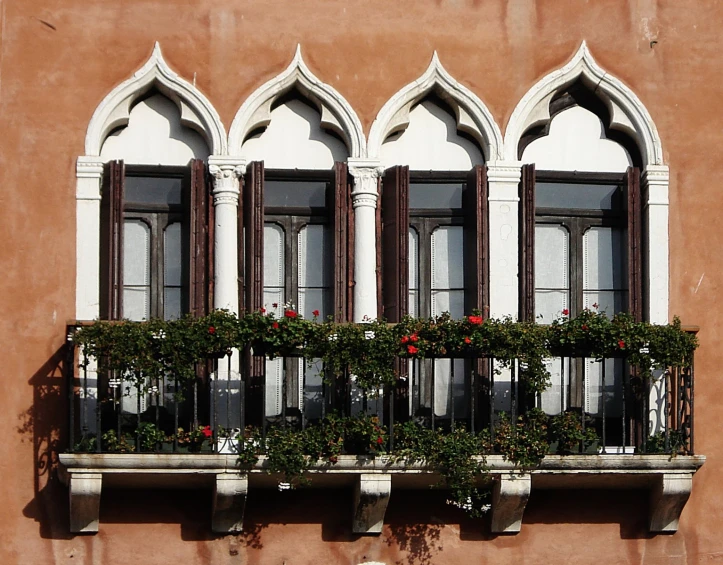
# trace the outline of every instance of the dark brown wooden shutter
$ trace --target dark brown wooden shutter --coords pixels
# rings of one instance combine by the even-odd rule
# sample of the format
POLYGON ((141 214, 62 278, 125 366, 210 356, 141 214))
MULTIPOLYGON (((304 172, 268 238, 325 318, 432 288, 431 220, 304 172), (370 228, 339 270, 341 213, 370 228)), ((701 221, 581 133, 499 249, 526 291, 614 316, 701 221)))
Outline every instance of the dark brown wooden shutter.
POLYGON ((244 280, 245 292, 244 303, 246 311, 251 312, 260 309, 263 305, 263 264, 264 206, 263 202, 264 172, 264 162, 253 162, 248 166, 243 189, 243 201, 242 208, 245 239, 244 243, 245 251, 244 280))
POLYGON ((464 268, 465 290, 465 312, 470 313, 476 309, 480 310, 486 318, 489 313, 489 301, 488 282, 489 278, 488 227, 488 195, 486 166, 476 166, 469 174, 462 195, 464 215, 464 268))
POLYGON ((520 321, 535 321, 535 259, 534 255, 535 245, 535 164, 523 165, 519 194, 519 284, 519 303, 520 321))
POLYGON ((640 170, 636 167, 629 167, 626 174, 627 239, 628 265, 628 310, 637 322, 643 320, 643 302, 642 279, 643 275, 642 240, 642 212, 640 182, 640 170))
POLYGON ((109 161, 104 167, 101 203, 100 276, 100 314, 103 319, 116 320, 122 318, 123 312, 122 306, 123 286, 123 216, 125 167, 123 161, 109 161))
POLYGON ((405 166, 398 166, 387 170, 384 176, 381 203, 381 220, 382 230, 381 239, 382 261, 382 315, 388 322, 399 322, 408 312, 408 268, 409 212, 408 192, 409 188, 409 168, 405 166))
POLYGON ((335 173, 334 189, 328 192, 328 208, 331 214, 331 223, 333 230, 333 279, 332 296, 333 314, 335 322, 343 322, 348 321, 348 313, 347 292, 349 251, 348 246, 348 217, 350 213, 349 200, 349 187, 347 165, 342 162, 337 162, 334 167, 335 173))
POLYGON ((352 204, 352 198, 351 194, 353 186, 353 181, 348 174, 348 168, 345 164, 346 176, 348 180, 348 188, 346 192, 346 204, 347 254, 346 296, 347 312, 347 321, 352 321, 354 313, 353 310, 354 300, 353 296, 355 284, 354 266, 355 256, 355 215, 352 204))
POLYGON ((212 269, 212 258, 209 254, 214 245, 209 245, 210 213, 212 206, 209 202, 210 192, 205 163, 199 159, 193 159, 191 163, 191 180, 186 209, 188 231, 189 269, 189 288, 188 311, 194 316, 199 317, 208 313, 211 306, 209 302, 209 281, 213 278, 212 269))

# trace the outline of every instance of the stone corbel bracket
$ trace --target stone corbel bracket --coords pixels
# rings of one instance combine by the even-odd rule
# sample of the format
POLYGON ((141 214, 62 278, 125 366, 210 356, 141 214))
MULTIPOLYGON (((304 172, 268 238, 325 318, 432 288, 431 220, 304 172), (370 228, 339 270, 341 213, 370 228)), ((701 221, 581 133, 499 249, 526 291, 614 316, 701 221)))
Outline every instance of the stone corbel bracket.
POLYGON ((374 474, 364 473, 358 475, 355 486, 354 501, 354 513, 352 531, 358 534, 377 534, 381 533, 388 504, 390 498, 392 482, 390 474, 374 474))
POLYGON ((75 533, 97 533, 99 525, 100 500, 103 474, 99 473, 82 473, 69 475, 70 523, 70 532, 75 533))
POLYGON ((493 485, 491 527, 492 533, 505 534, 515 534, 520 532, 524 512, 531 490, 532 481, 530 473, 510 473, 500 475, 493 485))
POLYGON ((650 513, 649 530, 654 533, 674 533, 678 530, 679 520, 683 509, 692 491, 692 473, 665 473, 658 476, 650 492, 650 513))
POLYGON ((216 475, 214 491, 212 517, 212 531, 216 533, 236 533, 243 531, 243 521, 248 491, 248 474, 223 473, 216 475))

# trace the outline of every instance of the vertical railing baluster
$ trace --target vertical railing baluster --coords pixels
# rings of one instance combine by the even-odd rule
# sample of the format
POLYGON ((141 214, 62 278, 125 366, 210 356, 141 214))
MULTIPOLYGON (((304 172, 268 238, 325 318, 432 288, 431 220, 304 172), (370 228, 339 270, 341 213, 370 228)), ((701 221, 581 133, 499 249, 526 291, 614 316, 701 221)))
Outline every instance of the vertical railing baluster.
POLYGON ((78 349, 74 342, 68 341, 67 346, 68 348, 66 360, 66 378, 68 409, 68 422, 69 426, 68 433, 69 443, 68 448, 71 453, 74 452, 75 444, 75 393, 74 389, 75 379, 75 359, 77 351, 79 367, 81 362, 81 355, 84 363, 86 360, 84 352, 78 349))
MULTIPOLYGON (((388 409, 389 413, 389 451, 392 452, 394 451, 394 414, 395 396, 396 386, 390 385, 391 390, 389 396, 389 405, 388 409)), ((387 384, 383 387, 386 388, 387 384)))
POLYGON ((230 446, 232 430, 231 425, 231 404, 232 382, 232 358, 233 354, 229 353, 227 357, 227 379, 226 402, 226 435, 225 442, 226 446, 230 446))
MULTIPOLYGON (((302 382, 301 387, 301 394, 303 397, 303 391, 306 391, 307 363, 305 357, 303 359, 301 379, 302 382)), ((302 401, 303 399, 301 396, 299 401, 300 406, 301 424, 302 430, 306 428, 306 403, 302 401)), ((322 379, 322 412, 323 410, 323 406, 326 400, 324 397, 323 383, 325 380, 325 372, 323 368, 321 373, 322 379)))
POLYGON ((214 359, 215 371, 212 372, 211 376, 212 399, 212 410, 213 414, 212 427, 212 440, 213 441, 212 450, 216 453, 218 441, 218 397, 218 389, 220 366, 220 359, 214 359))
POLYGON ((435 429, 435 402, 436 398, 435 391, 435 386, 436 370, 435 372, 436 363, 432 359, 431 368, 432 366, 431 375, 431 397, 430 401, 431 411, 431 427, 434 432, 435 429))
POLYGON ((601 363, 602 363, 602 373, 601 377, 602 385, 601 397, 602 401, 602 453, 606 455, 606 444, 607 446, 606 437, 606 384, 606 360, 603 356, 601 363))
POLYGON ((680 435, 681 439, 685 438, 683 431, 684 405, 684 378, 685 370, 681 367, 676 367, 675 371, 677 387, 676 394, 677 392, 677 406, 676 415, 677 419, 676 424, 676 432, 680 435))
MULTIPOLYGON (((587 359, 583 357, 582 364, 582 399, 581 420, 582 434, 584 438, 586 429, 586 404, 587 394, 586 385, 587 359)), ((578 446, 579 453, 582 453, 583 449, 584 439, 578 446)))
POLYGON ((510 386, 511 408, 511 420, 513 433, 516 433, 517 421, 517 375, 516 371, 517 365, 517 359, 513 359, 510 365, 511 384, 510 386))
POLYGON ((471 368, 469 384, 469 391, 468 391, 470 402, 470 431, 473 435, 475 432, 475 418, 476 416, 475 409, 477 394, 476 386, 477 382, 477 375, 476 368, 479 362, 478 358, 473 358, 471 362, 471 368))
POLYGON ((449 392, 449 396, 451 403, 450 413, 451 419, 451 430, 454 431, 455 427, 455 405, 454 388, 455 366, 455 359, 451 357, 450 362, 450 377, 449 392))
POLYGON ((622 441, 623 453, 626 453, 627 440, 626 433, 626 414, 627 392, 628 385, 627 372, 627 364, 623 364, 622 379, 623 379, 622 388, 622 420, 621 424, 622 434, 622 441))
MULTIPOLYGON (((199 378, 195 377, 193 383, 193 428, 194 430, 198 428, 198 379, 199 378)), ((211 379, 211 375, 209 375, 209 382, 211 379)), ((198 375, 198 371, 196 371, 195 375, 198 375)), ((213 367, 212 370, 213 373, 213 367)))
POLYGON ((88 403, 87 364, 83 364, 83 379, 82 390, 83 388, 82 399, 83 404, 82 411, 82 419, 81 426, 82 438, 84 441, 87 437, 88 431, 88 409, 87 407, 88 403))
POLYGON ((668 421, 669 411, 669 385, 668 381, 670 377, 670 372, 666 369, 663 373, 663 416, 662 420, 665 427, 664 433, 665 443, 665 453, 670 453, 670 432, 669 434, 670 422, 668 421))
POLYGON ((565 358, 560 356, 560 412, 564 413, 566 409, 566 400, 565 371, 565 358))
POLYGON ((489 428, 491 441, 494 442, 495 431, 494 426, 494 359, 490 357, 485 361, 488 363, 489 385, 488 391, 489 413, 489 428))
POLYGON ((645 378, 642 385, 644 396, 643 402, 642 435, 642 449, 643 453, 647 453, 647 439, 650 429, 649 419, 650 407, 649 409, 651 380, 646 378, 645 378))
POLYGON ((262 363, 258 364, 262 366, 262 380, 261 384, 262 388, 262 438, 266 440, 267 425, 266 404, 267 406, 267 380, 266 359, 265 355, 262 359, 262 363))
POLYGON ((100 439, 102 435, 102 428, 101 397, 100 375, 100 371, 96 369, 96 404, 95 409, 96 431, 96 435, 97 439, 96 444, 96 452, 101 453, 101 443, 100 439))
MULTIPOLYGON (((159 408, 160 399, 163 398, 162 392, 165 387, 161 383, 160 377, 156 377, 156 388, 155 415, 155 423, 156 429, 159 429, 160 417, 159 408)), ((154 451, 156 452, 159 450, 160 446, 159 442, 156 441, 154 451)), ((165 383, 165 377, 163 381, 165 383)))
POLYGON ((239 349, 239 432, 239 450, 245 438, 245 410, 246 384, 248 376, 246 372, 247 368, 247 360, 248 348, 239 349))
POLYGON ((178 377, 174 375, 174 415, 173 448, 173 452, 176 452, 178 448, 178 439, 179 417, 179 402, 178 398, 179 394, 179 388, 178 377))
POLYGON ((690 433, 689 448, 688 455, 694 455, 694 421, 695 423, 694 414, 694 360, 692 357, 688 369, 688 376, 690 393, 689 400, 689 411, 690 433))
POLYGON ((120 438, 122 431, 122 406, 123 382, 123 374, 121 371, 120 374, 119 384, 114 391, 114 401, 116 394, 116 389, 118 398, 115 406, 116 414, 116 429, 117 437, 120 438))
POLYGON ((136 423, 135 435, 136 451, 140 451, 140 438, 138 432, 140 427, 141 421, 141 405, 142 407, 141 396, 142 391, 141 384, 141 380, 142 374, 137 370, 135 374, 136 382, 136 401, 137 406, 136 423))
POLYGON ((291 372, 286 370, 289 364, 287 358, 283 357, 282 365, 283 369, 282 378, 282 396, 281 419, 281 424, 282 428, 286 428, 286 417, 287 395, 288 390, 287 387, 287 378, 290 378, 291 372))

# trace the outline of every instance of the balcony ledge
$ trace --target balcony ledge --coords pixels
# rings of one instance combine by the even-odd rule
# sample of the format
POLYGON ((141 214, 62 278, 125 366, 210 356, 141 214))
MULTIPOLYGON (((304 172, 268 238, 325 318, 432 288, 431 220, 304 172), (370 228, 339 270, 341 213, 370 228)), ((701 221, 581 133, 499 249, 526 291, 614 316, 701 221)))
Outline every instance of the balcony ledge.
MULTIPOLYGON (((69 486, 71 531, 75 533, 94 533, 98 531, 101 486, 129 488, 214 488, 212 531, 219 533, 241 532, 248 488, 277 488, 279 477, 266 473, 267 461, 262 457, 254 469, 241 474, 236 465, 237 456, 230 454, 83 454, 60 454, 60 477, 69 486)), ((618 489, 644 488, 650 491, 650 532, 671 533, 677 531, 679 518, 691 491, 693 474, 706 462, 703 456, 636 455, 588 455, 546 456, 537 468, 520 469, 499 455, 486 456, 486 463, 492 478, 492 533, 511 534, 519 532, 527 500, 532 489, 589 488, 618 489)), ((350 486, 355 489, 354 533, 380 533, 392 488, 407 489, 425 488, 436 484, 441 476, 425 465, 390 461, 390 457, 340 456, 338 463, 320 463, 309 471, 310 488, 341 488, 350 486)))

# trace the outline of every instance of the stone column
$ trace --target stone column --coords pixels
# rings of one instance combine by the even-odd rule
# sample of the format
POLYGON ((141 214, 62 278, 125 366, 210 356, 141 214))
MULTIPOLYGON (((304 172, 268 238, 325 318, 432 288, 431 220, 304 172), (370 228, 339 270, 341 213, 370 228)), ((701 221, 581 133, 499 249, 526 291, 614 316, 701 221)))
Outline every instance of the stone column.
POLYGON ((648 165, 643 172, 641 180, 641 189, 643 196, 644 216, 648 227, 644 237, 644 252, 647 256, 643 261, 647 271, 644 275, 644 280, 648 287, 644 289, 644 300, 645 304, 644 317, 652 323, 664 324, 668 322, 669 294, 669 236, 668 227, 669 205, 669 168, 664 165, 648 165))
POLYGON ((213 178, 213 202, 215 210, 214 235, 215 252, 214 257, 214 308, 225 309, 237 314, 239 310, 238 289, 238 228, 239 178, 245 173, 245 163, 237 159, 233 159, 212 155, 209 159, 209 170, 213 178))
POLYGON ((354 322, 362 322, 365 318, 372 319, 377 319, 377 299, 376 230, 376 209, 378 198, 378 180, 383 171, 378 161, 363 159, 349 159, 348 166, 349 172, 354 178, 354 188, 352 192, 352 206, 355 214, 354 249, 354 276, 355 280, 354 293, 354 322))
POLYGON ((490 304, 490 317, 500 318, 506 316, 518 317, 519 309, 519 246, 518 242, 519 228, 519 188, 522 162, 490 161, 488 165, 489 203, 490 304))

